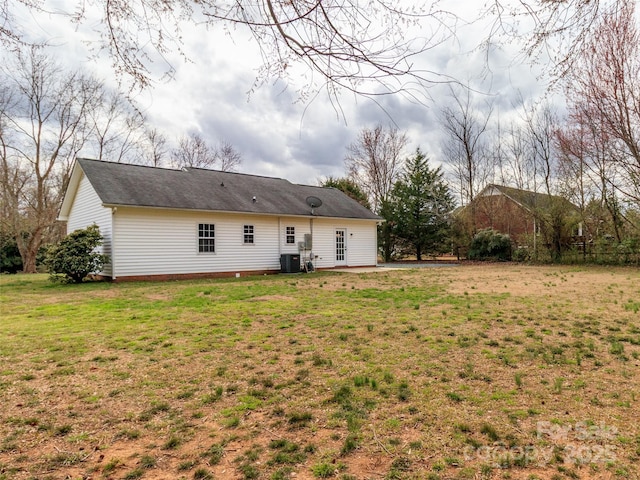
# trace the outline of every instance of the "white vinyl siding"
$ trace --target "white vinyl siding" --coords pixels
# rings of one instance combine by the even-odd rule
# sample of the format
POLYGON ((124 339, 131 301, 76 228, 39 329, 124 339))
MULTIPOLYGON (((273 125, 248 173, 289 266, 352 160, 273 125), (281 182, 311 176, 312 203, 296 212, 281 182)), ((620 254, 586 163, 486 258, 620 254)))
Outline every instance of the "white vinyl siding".
MULTIPOLYGON (((112 255, 112 216, 111 209, 103 207, 100 199, 87 178, 83 175, 80 181, 76 195, 71 206, 67 223, 67 234, 79 229, 83 229, 93 224, 97 224, 103 237, 103 244, 100 248, 101 252, 110 256, 112 255)), ((108 276, 112 276, 112 267, 110 262, 104 268, 102 274, 108 276)))
POLYGON ((152 209, 120 207, 114 219, 118 237, 117 276, 228 272, 238 272, 252 270, 280 270, 277 218, 229 214, 218 214, 202 212, 169 211, 152 209), (215 255, 198 253, 198 225, 204 223, 215 224, 215 255), (247 224, 254 225, 255 248, 243 249, 238 242, 238 235, 247 224))
POLYGON ((355 222, 350 222, 346 228, 347 262, 349 266, 369 266, 376 265, 377 261, 377 227, 375 223, 355 222))
POLYGON ((331 268, 336 266, 336 253, 335 249, 336 229, 345 229, 346 266, 372 266, 377 264, 377 223, 364 221, 327 219, 314 219, 313 229, 314 235, 313 241, 314 245, 313 253, 317 256, 316 263, 316 268, 331 268))
MULTIPOLYGON (((120 207, 114 216, 115 228, 118 233, 117 252, 117 276, 231 272, 238 272, 256 270, 280 270, 280 253, 298 253, 297 242, 303 240, 305 233, 311 233, 309 220, 271 217, 234 214, 192 212, 120 207), (215 224, 215 255, 198 253, 198 224, 215 224), (238 233, 244 231, 244 225, 254 225, 254 242, 253 248, 243 248, 238 242, 238 233), (286 225, 296 227, 296 243, 289 252, 282 245, 286 225)), ((323 219, 313 218, 313 253, 319 257, 316 261, 316 268, 330 268, 335 266, 335 228, 345 228, 347 233, 347 265, 352 266, 370 266, 376 264, 376 226, 374 222, 358 221, 344 221, 337 224, 335 219, 323 219)))

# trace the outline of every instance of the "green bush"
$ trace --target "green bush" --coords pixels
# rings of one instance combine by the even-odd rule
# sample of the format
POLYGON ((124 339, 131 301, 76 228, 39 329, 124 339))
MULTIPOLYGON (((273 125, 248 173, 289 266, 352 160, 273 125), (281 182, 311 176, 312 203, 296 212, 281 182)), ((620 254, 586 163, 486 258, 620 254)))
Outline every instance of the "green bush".
POLYGON ((512 259, 517 262, 527 262, 531 260, 531 254, 528 248, 524 247, 517 247, 513 252, 512 259))
POLYGON ((501 233, 489 228, 480 231, 474 236, 469 249, 468 257, 472 260, 495 260, 506 261, 511 260, 511 241, 509 236, 501 233))
POLYGON ((4 233, 0 233, 0 272, 15 273, 23 269, 23 265, 19 250, 15 239, 4 233))
POLYGON ((93 224, 85 229, 76 230, 65 237, 60 243, 49 248, 46 256, 45 263, 53 281, 62 279, 70 283, 81 283, 89 274, 101 271, 108 259, 107 255, 96 253, 95 249, 101 245, 103 238, 97 225, 93 224))

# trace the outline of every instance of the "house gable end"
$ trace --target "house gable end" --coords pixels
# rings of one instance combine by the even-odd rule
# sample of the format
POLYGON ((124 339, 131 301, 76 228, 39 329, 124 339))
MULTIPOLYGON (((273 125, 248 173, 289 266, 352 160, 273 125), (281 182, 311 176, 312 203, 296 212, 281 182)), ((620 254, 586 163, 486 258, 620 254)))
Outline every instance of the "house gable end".
POLYGON ((64 195, 59 214, 57 219, 60 221, 68 221, 70 212, 76 197, 80 183, 84 175, 81 167, 76 163, 73 169, 64 195))

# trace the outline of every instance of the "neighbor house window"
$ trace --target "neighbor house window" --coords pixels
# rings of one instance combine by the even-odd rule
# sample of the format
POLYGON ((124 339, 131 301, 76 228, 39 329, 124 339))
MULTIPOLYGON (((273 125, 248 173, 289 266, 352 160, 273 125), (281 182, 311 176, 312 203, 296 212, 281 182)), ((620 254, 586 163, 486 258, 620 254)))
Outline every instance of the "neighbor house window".
POLYGON ((252 225, 244 225, 243 229, 244 237, 244 244, 254 244, 254 226, 252 225))
POLYGON ((198 251, 201 253, 215 253, 215 224, 198 224, 198 251))
POLYGON ((295 244, 295 227, 286 227, 286 244, 295 244))

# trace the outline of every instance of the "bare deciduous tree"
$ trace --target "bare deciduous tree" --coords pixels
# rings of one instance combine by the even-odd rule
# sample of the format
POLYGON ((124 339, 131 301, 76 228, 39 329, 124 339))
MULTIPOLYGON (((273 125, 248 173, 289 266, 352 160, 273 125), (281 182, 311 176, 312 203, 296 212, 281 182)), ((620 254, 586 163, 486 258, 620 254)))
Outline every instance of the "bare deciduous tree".
POLYGON ((168 154, 167 141, 166 137, 155 128, 150 129, 146 129, 144 134, 143 161, 155 167, 159 167, 163 165, 168 154))
POLYGON ((379 125, 372 129, 366 128, 360 131, 357 140, 347 147, 347 153, 344 159, 348 177, 365 191, 375 212, 379 212, 383 204, 387 200, 395 182, 402 171, 404 149, 408 142, 406 134, 399 132, 397 128, 391 127, 387 129, 379 125))
POLYGON ((178 168, 190 167, 195 168, 212 168, 216 161, 215 151, 211 148, 201 136, 197 134, 186 135, 180 138, 178 147, 172 151, 172 160, 178 168))
POLYGON ((577 111, 574 105, 564 129, 557 131, 556 140, 560 154, 560 168, 566 181, 564 191, 579 206, 588 235, 596 238, 602 236, 604 225, 610 225, 618 243, 622 240, 620 228, 622 214, 614 186, 617 182, 616 166, 611 157, 613 150, 610 136, 600 126, 597 119, 584 112, 577 111), (604 221, 599 212, 606 212, 609 221, 604 221), (596 214, 598 218, 591 218, 596 214))
POLYGON ((101 94, 101 85, 93 79, 76 72, 67 74, 34 46, 25 52, 20 52, 15 61, 9 61, 2 70, 3 81, 9 93, 3 97, 14 101, 3 101, 0 107, 0 120, 3 151, 2 156, 2 179, 3 197, 10 199, 4 206, 7 210, 2 222, 16 239, 23 262, 24 272, 36 272, 36 255, 43 242, 49 241, 56 227, 56 219, 60 202, 73 160, 84 144, 91 129, 88 115, 96 106, 101 94))
POLYGON ((557 127, 557 116, 551 106, 545 103, 537 107, 526 109, 524 114, 525 130, 529 146, 529 151, 533 168, 532 176, 533 184, 531 190, 537 192, 542 186, 544 193, 551 195, 556 194, 555 175, 557 171, 555 144, 554 140, 557 127))
POLYGON ((241 154, 227 141, 221 141, 216 150, 216 156, 220 166, 220 171, 230 172, 235 171, 239 166, 241 164, 242 158, 241 154))
POLYGON ((485 138, 492 113, 492 107, 491 103, 486 103, 482 112, 475 108, 472 101, 472 93, 470 89, 465 89, 460 92, 450 86, 452 105, 444 107, 440 112, 445 136, 444 143, 442 147, 446 162, 450 165, 457 184, 457 188, 462 205, 470 204, 480 189, 484 187, 488 178, 493 176, 492 162, 486 150, 485 138))
POLYGON ((598 25, 589 44, 589 50, 576 63, 576 67, 571 77, 567 94, 570 100, 570 108, 576 112, 585 112, 581 115, 574 115, 574 120, 584 122, 587 128, 595 124, 607 137, 611 163, 619 176, 616 182, 610 181, 610 186, 621 193, 626 198, 640 205, 640 33, 635 12, 635 2, 628 0, 620 0, 620 8, 614 12, 606 14, 598 25))
POLYGON ((141 151, 145 119, 139 112, 132 108, 131 103, 118 91, 102 92, 102 98, 89 113, 93 130, 90 141, 94 146, 96 159, 117 162, 127 161, 135 162, 142 156, 141 151))
POLYGON ((180 138, 178 148, 172 151, 172 159, 174 164, 179 168, 187 167, 212 169, 215 168, 222 171, 233 171, 241 164, 241 154, 229 143, 225 141, 220 142, 219 146, 214 148, 209 145, 204 138, 197 134, 191 134, 180 138))
POLYGON ((525 130, 521 125, 512 123, 506 140, 507 160, 509 167, 511 181, 517 188, 525 190, 535 190, 535 165, 525 130))
POLYGON ((491 45, 495 37, 506 36, 509 41, 515 40, 523 43, 524 51, 534 62, 546 68, 555 80, 563 79, 573 68, 575 60, 583 53, 588 53, 591 40, 593 36, 594 28, 607 12, 615 11, 628 0, 577 0, 565 1, 521 0, 514 2, 507 0, 491 0, 485 13, 495 19, 493 32, 485 42, 487 46, 491 45))

